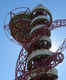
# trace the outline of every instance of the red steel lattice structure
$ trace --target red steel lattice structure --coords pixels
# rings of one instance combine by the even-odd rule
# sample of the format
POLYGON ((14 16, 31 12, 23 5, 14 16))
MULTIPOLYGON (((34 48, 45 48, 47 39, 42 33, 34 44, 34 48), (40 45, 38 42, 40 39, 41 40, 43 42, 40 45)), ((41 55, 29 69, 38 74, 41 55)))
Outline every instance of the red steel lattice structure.
POLYGON ((15 80, 45 80, 43 79, 48 80, 54 80, 58 79, 57 70, 55 68, 58 64, 62 62, 64 58, 64 54, 63 56, 62 52, 66 47, 66 38, 63 42, 63 43, 56 52, 52 52, 49 50, 51 47, 51 42, 50 38, 51 34, 51 31, 57 28, 63 27, 66 26, 66 19, 58 19, 54 21, 52 21, 52 16, 49 10, 43 6, 41 5, 39 5, 31 11, 30 10, 29 8, 24 8, 27 10, 23 11, 19 12, 20 13, 15 12, 15 10, 24 9, 22 8, 18 8, 14 9, 9 13, 10 15, 10 19, 8 24, 4 25, 4 27, 5 31, 10 32, 10 33, 12 37, 10 37, 10 40, 14 39, 12 40, 16 41, 15 40, 20 43, 23 47, 22 50, 21 50, 17 60, 16 67, 15 76, 15 80))

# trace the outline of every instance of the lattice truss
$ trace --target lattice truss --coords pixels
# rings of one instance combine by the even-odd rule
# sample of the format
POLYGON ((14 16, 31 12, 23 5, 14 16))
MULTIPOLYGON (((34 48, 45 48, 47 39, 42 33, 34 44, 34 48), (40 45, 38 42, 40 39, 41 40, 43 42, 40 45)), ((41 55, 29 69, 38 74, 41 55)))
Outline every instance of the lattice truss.
MULTIPOLYGON (((50 57, 44 61, 44 64, 47 64, 46 66, 46 71, 47 71, 57 66, 59 63, 61 63, 63 60, 64 59, 64 55, 61 52, 63 52, 66 49, 66 37, 63 42, 62 45, 58 48, 58 50, 50 57), (49 64, 49 65, 48 65, 49 64)), ((22 49, 20 53, 16 64, 16 74, 15 77, 16 77, 16 80, 17 80, 18 76, 21 76, 21 79, 24 78, 25 80, 27 80, 28 75, 30 75, 31 74, 31 72, 28 72, 26 65, 27 65, 27 52, 25 52, 26 54, 25 55, 23 51, 24 49, 22 49), (23 60, 21 61, 21 60, 23 60), (24 75, 24 76, 23 76, 24 75)), ((50 28, 48 29, 53 30, 57 28, 64 27, 66 26, 66 19, 57 19, 57 20, 53 21, 52 25, 50 26, 50 28)), ((38 73, 38 71, 40 72, 40 69, 37 69, 38 71, 34 71, 38 73)), ((38 67, 37 67, 38 68, 38 67)))
MULTIPOLYGON (((21 43, 20 41, 20 44, 22 45, 24 46, 24 49, 23 47, 19 54, 16 65, 15 78, 15 80, 23 80, 21 79, 26 80, 27 80, 27 79, 30 74, 30 77, 32 72, 30 71, 28 71, 27 67, 28 63, 27 56, 28 58, 28 53, 25 49, 29 48, 27 49, 29 49, 30 45, 34 43, 36 41, 40 39, 40 36, 37 37, 33 35, 34 38, 32 40, 26 41, 25 38, 23 40, 24 42, 21 43)), ((56 52, 55 51, 53 55, 48 57, 48 58, 43 61, 43 64, 45 64, 45 69, 46 67, 45 72, 46 72, 51 69, 55 67, 60 63, 63 61, 64 57, 65 56, 61 53, 66 49, 66 38, 65 38, 62 44, 56 52)), ((16 33, 17 31, 18 32, 21 30, 17 28, 19 26, 24 26, 20 24, 22 21, 26 22, 25 26, 30 26, 26 23, 30 23, 31 20, 27 18, 29 17, 25 18, 21 18, 17 19, 19 17, 14 17, 14 21, 13 22, 15 26, 15 27, 14 29, 13 27, 13 32, 14 30, 13 34, 14 32, 16 36, 18 34, 16 33), (16 28, 16 32, 15 32, 15 29, 16 28), (18 25, 17 23, 18 21, 18 25)), ((57 28, 66 27, 66 19, 59 19, 52 21, 52 23, 49 28, 47 26, 47 29, 51 31, 57 28)), ((4 29, 7 33, 8 35, 10 33, 12 35, 10 32, 10 27, 9 29, 10 23, 9 25, 10 21, 8 24, 4 25, 4 29)), ((13 11, 21 8, 17 8, 15 9, 11 11, 10 11, 9 15, 10 13, 10 20, 13 19, 11 18, 17 14, 13 13, 15 12, 13 11)), ((16 41, 19 41, 17 38, 17 37, 13 36, 10 36, 10 40, 13 40, 14 41, 13 37, 14 37, 16 41)), ((41 71, 37 65, 36 63, 37 69, 37 70, 33 72, 39 73, 38 72, 40 73, 41 71)), ((30 11, 28 7, 27 9, 25 12, 23 11, 22 13, 27 13, 25 14, 29 13, 30 15, 30 11)), ((25 29, 29 32, 29 28, 25 29)), ((25 32, 27 31, 23 31, 23 29, 21 32, 25 32)), ((22 34, 22 37, 25 37, 23 36, 22 34)), ((26 33, 21 33, 24 34, 26 33)), ((21 38, 19 39, 21 40, 21 38)), ((19 38, 19 35, 18 37, 19 38)))
MULTIPOLYGON (((28 72, 26 65, 27 65, 27 51, 26 53, 25 49, 22 48, 22 49, 19 55, 16 65, 16 75, 15 73, 16 80, 17 80, 17 78, 21 76, 21 80, 23 78, 26 80, 29 74, 30 76, 31 72, 28 72)), ((66 50, 66 39, 65 39, 62 44, 59 48, 52 56, 47 59, 44 59, 46 60, 42 62, 45 64, 46 64, 46 71, 47 71, 55 67, 60 63, 63 61, 64 57, 65 56, 61 53, 65 48, 66 50)), ((40 73, 40 70, 37 65, 38 70, 37 68, 37 71, 34 71, 38 73, 39 71, 40 73)))

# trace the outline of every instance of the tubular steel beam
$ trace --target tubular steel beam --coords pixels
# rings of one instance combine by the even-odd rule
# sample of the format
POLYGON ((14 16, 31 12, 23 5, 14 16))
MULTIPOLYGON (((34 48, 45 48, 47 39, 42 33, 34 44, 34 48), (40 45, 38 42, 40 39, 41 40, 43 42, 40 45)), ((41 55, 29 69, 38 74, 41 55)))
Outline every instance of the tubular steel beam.
POLYGON ((49 29, 52 30, 57 29, 55 28, 66 27, 66 19, 57 19, 54 21, 53 22, 49 29))

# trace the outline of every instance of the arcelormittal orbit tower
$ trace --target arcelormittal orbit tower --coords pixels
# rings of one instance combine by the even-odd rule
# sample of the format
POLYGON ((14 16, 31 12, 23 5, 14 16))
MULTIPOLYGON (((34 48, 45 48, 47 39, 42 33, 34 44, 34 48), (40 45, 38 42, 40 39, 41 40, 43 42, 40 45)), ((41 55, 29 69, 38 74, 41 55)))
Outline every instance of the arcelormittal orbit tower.
POLYGON ((58 80, 58 73, 56 68, 55 68, 58 64, 62 62, 64 58, 64 54, 63 56, 62 51, 66 46, 65 44, 66 40, 66 38, 60 48, 55 52, 50 51, 51 45, 52 47, 52 42, 50 38, 51 34, 51 30, 55 30, 53 29, 58 28, 62 26, 66 26, 66 19, 58 19, 54 21, 53 22, 52 16, 50 12, 47 8, 42 5, 39 5, 36 7, 31 11, 29 8, 25 7, 16 8, 11 11, 10 10, 9 16, 10 14, 10 19, 8 24, 4 25, 4 27, 5 31, 10 33, 11 36, 10 39, 16 41, 22 46, 22 50, 21 50, 17 60, 16 67, 15 76, 15 80, 58 80))

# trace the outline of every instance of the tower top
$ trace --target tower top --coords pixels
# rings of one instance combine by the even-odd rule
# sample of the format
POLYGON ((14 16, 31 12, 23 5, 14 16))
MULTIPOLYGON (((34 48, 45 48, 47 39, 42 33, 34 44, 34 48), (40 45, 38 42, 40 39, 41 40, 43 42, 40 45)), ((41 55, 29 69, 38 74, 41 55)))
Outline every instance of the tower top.
POLYGON ((45 7, 41 4, 40 4, 35 7, 37 8, 43 8, 45 7))
POLYGON ((47 8, 41 4, 37 5, 33 10, 38 9, 47 8))

